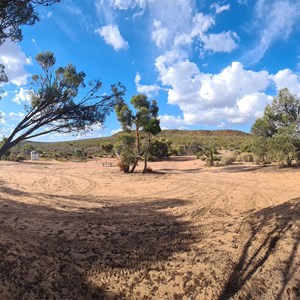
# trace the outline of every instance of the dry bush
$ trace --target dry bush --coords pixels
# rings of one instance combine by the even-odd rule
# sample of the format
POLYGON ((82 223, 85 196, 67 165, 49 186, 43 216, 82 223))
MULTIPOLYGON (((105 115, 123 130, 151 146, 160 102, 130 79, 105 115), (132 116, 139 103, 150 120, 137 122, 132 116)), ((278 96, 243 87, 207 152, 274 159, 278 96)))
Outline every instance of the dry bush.
POLYGON ((149 167, 147 167, 145 173, 153 173, 153 169, 149 167))
POLYGON ((129 172, 129 165, 124 163, 125 162, 119 161, 117 164, 118 168, 119 166, 120 171, 124 171, 122 172, 127 173, 129 172))
POLYGON ((226 156, 222 157, 221 162, 223 165, 229 165, 233 164, 236 160, 236 157, 233 155, 229 156, 226 156))
POLYGON ((238 156, 237 161, 242 162, 253 162, 254 160, 253 154, 249 153, 242 153, 238 156))

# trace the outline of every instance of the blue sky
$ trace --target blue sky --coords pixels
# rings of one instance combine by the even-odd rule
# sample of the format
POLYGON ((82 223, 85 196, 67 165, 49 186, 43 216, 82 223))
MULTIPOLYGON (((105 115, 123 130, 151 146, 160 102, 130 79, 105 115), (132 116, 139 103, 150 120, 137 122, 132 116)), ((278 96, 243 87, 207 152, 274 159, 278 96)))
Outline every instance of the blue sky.
MULTIPOLYGON (((104 85, 103 92, 107 92, 111 84, 120 81, 127 87, 126 101, 130 101, 131 96, 138 93, 145 93, 150 98, 158 101, 162 129, 237 129, 249 131, 255 119, 261 115, 266 104, 271 102, 279 89, 287 87, 291 92, 300 96, 300 0, 234 0, 228 1, 178 0, 62 0, 59 4, 39 10, 41 20, 35 26, 23 26, 23 40, 19 43, 7 42, 0 47, 0 63, 4 63, 10 83, 4 85, 5 95, 0 103, 2 118, 0 126, 1 134, 7 136, 24 114, 23 107, 29 99, 27 91, 30 90, 30 75, 41 73, 34 59, 39 52, 49 50, 54 52, 57 60, 57 66, 71 63, 86 73, 88 79, 101 78, 104 85)), ((110 135, 120 129, 114 113, 105 121, 104 128, 95 125, 94 132, 76 137, 81 138, 97 137, 110 135)), ((45 141, 53 141, 75 139, 71 136, 52 134, 38 139, 45 141)))

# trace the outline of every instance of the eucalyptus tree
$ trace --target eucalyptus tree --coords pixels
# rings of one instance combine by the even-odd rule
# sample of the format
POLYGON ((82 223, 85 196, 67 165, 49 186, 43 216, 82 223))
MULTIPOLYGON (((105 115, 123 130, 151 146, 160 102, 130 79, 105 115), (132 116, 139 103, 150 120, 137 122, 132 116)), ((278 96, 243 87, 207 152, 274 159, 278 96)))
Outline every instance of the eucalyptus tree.
POLYGON ((7 138, 0 149, 0 158, 11 148, 22 141, 30 139, 53 132, 62 133, 76 133, 91 130, 95 124, 102 125, 106 117, 112 110, 125 93, 125 88, 119 83, 111 86, 111 94, 100 94, 100 89, 103 83, 99 80, 90 81, 86 86, 85 80, 86 74, 82 71, 77 71, 75 66, 71 64, 53 70, 56 60, 53 52, 42 52, 35 57, 42 70, 42 75, 32 75, 32 88, 30 94, 30 103, 25 107, 26 113, 24 117, 7 138))
MULTIPOLYGON (((10 40, 15 42, 23 40, 22 31, 20 26, 27 25, 33 25, 39 20, 39 16, 37 10, 37 6, 49 6, 54 4, 60 2, 60 0, 0 0, 0 47, 6 40, 10 40)), ((0 82, 8 82, 8 78, 5 72, 5 66, 2 64, 0 64, 0 82)), ((3 91, 0 87, 0 100, 2 96, 3 91)))
POLYGON ((22 30, 20 26, 25 25, 33 25, 39 20, 39 16, 37 10, 36 10, 38 6, 48 6, 60 2, 60 0, 0 0, 0 45, 4 43, 8 39, 15 41, 19 41, 23 38, 22 34, 22 30))
POLYGON ((137 165, 138 161, 142 154, 144 154, 144 168, 143 172, 146 172, 147 168, 148 153, 150 144, 153 136, 159 133, 161 129, 160 128, 158 117, 158 111, 159 109, 155 100, 148 100, 146 95, 143 94, 133 95, 130 102, 133 106, 135 110, 135 114, 124 101, 120 101, 115 108, 118 120, 121 124, 124 131, 129 131, 134 128, 135 136, 135 144, 134 155, 129 172, 133 173, 137 165), (143 130, 147 136, 147 140, 146 145, 144 151, 141 151, 141 142, 140 131, 143 130))

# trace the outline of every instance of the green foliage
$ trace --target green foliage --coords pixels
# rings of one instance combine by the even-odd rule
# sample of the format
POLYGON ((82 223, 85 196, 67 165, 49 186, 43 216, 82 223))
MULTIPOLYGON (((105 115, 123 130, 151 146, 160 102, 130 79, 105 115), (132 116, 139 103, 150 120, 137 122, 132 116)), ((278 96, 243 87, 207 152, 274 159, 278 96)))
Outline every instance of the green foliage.
POLYGON ((172 151, 172 155, 177 156, 182 156, 186 154, 185 147, 184 145, 177 145, 173 147, 172 146, 171 153, 172 151))
POLYGON ((76 149, 75 154, 74 152, 74 157, 79 159, 86 158, 86 155, 83 149, 76 149))
POLYGON ((270 156, 269 152, 270 145, 269 141, 266 137, 260 136, 254 136, 252 142, 252 152, 256 157, 257 159, 255 160, 260 161, 263 163, 267 162, 269 160, 268 157, 270 156))
MULTIPOLYGON (((4 159, 7 159, 11 154, 11 150, 10 152, 9 150, 5 152, 3 156, 4 159)), ((6 143, 7 139, 6 137, 3 137, 1 141, 0 142, 0 148, 6 143)))
POLYGON ((207 139, 206 143, 200 144, 198 145, 198 149, 197 156, 205 155, 206 157, 206 165, 209 166, 213 166, 215 161, 217 161, 219 160, 218 155, 218 149, 221 149, 220 140, 212 139, 207 139))
POLYGON ((101 150, 105 152, 107 154, 111 154, 114 147, 114 145, 113 144, 108 142, 105 142, 100 145, 101 150))
MULTIPOLYGON (((218 149, 231 149, 237 156, 241 153, 240 149, 247 148, 249 143, 251 144, 253 137, 249 134, 238 131, 228 130, 209 131, 207 130, 162 130, 157 136, 157 138, 153 138, 152 142, 155 143, 157 140, 166 142, 169 146, 169 155, 174 155, 173 151, 177 149, 183 155, 197 155, 199 145, 206 144, 212 139, 217 140, 218 149)), ((113 145, 117 143, 124 132, 120 132, 108 137, 104 137, 98 138, 77 140, 65 142, 53 142, 49 143, 37 142, 31 142, 27 141, 26 143, 30 144, 46 158, 52 158, 58 154, 65 158, 65 157, 72 158, 76 149, 84 149, 85 153, 91 156, 99 156, 102 150, 100 145, 104 143, 108 143, 113 145)), ((13 155, 16 155, 21 152, 23 143, 20 144, 11 149, 13 155)), ((141 131, 141 136, 142 144, 145 145, 147 134, 141 131)), ((198 157, 202 159, 207 158, 200 153, 198 153, 198 157)), ((131 136, 134 138, 134 132, 131 132, 131 136)))
MULTIPOLYGON (((56 3, 60 2, 60 0, 24 0, 20 1, 6 0, 0 0, 0 46, 8 39, 12 41, 18 41, 22 40, 22 33, 21 26, 26 25, 34 25, 39 19, 38 13, 35 10, 38 5, 47 6, 56 3)), ((8 80, 5 71, 4 65, 0 64, 0 82, 7 82, 8 80)), ((0 94, 2 91, 0 88, 0 94)), ((1 100, 1 94, 0 97, 1 100)))
POLYGON ((136 154, 135 155, 134 161, 130 170, 130 172, 133 172, 138 162, 139 157, 144 153, 144 162, 145 160, 144 172, 147 168, 148 153, 152 140, 152 136, 157 135, 161 131, 160 126, 160 122, 157 118, 158 110, 157 102, 155 100, 149 101, 146 96, 142 94, 132 96, 131 101, 130 101, 135 110, 135 115, 129 107, 124 101, 119 101, 115 107, 117 118, 120 123, 121 123, 123 130, 128 131, 134 127, 135 134, 135 138, 134 151, 126 152, 130 161, 132 153, 136 154), (141 145, 140 129, 142 130, 147 134, 147 138, 144 140, 146 145, 141 145))
POLYGON ((274 160, 285 161, 287 165, 291 165, 294 158, 298 164, 299 159, 298 159, 300 151, 300 138, 299 134, 300 118, 300 100, 297 96, 293 95, 286 88, 279 91, 278 97, 275 97, 271 105, 266 106, 263 117, 257 120, 252 127, 252 131, 254 134, 253 150, 255 154, 263 160, 268 154, 274 160), (261 150, 259 147, 259 143, 261 143, 261 150))
POLYGON ((24 0, 20 1, 4 0, 0 0, 0 45, 4 43, 5 40, 10 39, 13 41, 18 41, 22 40, 22 31, 20 26, 25 25, 34 25, 39 19, 38 13, 35 10, 36 6, 39 5, 47 6, 58 2, 61 0, 24 0))
POLYGON ((238 161, 247 162, 252 162, 254 161, 254 157, 253 154, 249 153, 245 152, 247 153, 241 153, 237 159, 238 161))
POLYGON ((155 118, 151 119, 150 120, 144 127, 144 131, 147 133, 151 133, 149 134, 155 135, 159 134, 161 130, 160 125, 160 120, 158 119, 153 119, 155 118))
POLYGON ((129 171, 130 166, 134 164, 135 162, 136 157, 134 152, 135 138, 133 135, 129 134, 123 134, 119 137, 119 141, 114 145, 114 150, 116 154, 120 159, 120 169, 124 171, 126 173, 130 172, 129 171))
POLYGON ((89 82, 89 87, 84 96, 78 99, 79 91, 85 88, 85 73, 77 71, 74 65, 69 65, 65 67, 60 67, 54 72, 52 69, 55 63, 55 58, 52 52, 39 53, 36 58, 43 71, 42 75, 34 75, 32 85, 31 102, 28 106, 26 115, 15 128, 7 140, 2 146, 0 150, 0 159, 6 151, 22 141, 43 135, 51 132, 68 133, 77 133, 92 130, 92 125, 97 124, 102 124, 121 96, 125 93, 125 89, 120 83, 111 87, 112 95, 99 95, 99 90, 101 87, 101 81, 97 80, 89 82))
POLYGON ((170 145, 171 145, 170 141, 166 141, 165 139, 158 139, 160 140, 155 140, 150 144, 149 151, 149 160, 153 160, 162 159, 167 157, 170 156, 170 152, 171 150, 170 145))

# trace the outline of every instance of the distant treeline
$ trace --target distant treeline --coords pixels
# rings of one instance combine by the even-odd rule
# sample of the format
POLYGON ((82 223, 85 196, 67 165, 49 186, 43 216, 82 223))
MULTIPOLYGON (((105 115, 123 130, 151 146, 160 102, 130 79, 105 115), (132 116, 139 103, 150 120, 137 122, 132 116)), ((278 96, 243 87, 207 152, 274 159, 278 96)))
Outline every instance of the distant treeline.
MULTIPOLYGON (((161 156, 176 155, 196 155, 202 147, 212 144, 219 149, 232 150, 237 150, 241 152, 251 152, 252 139, 250 134, 241 131, 233 130, 162 130, 156 138, 156 148, 165 148, 161 156)), ((114 156, 114 145, 119 142, 123 135, 129 133, 119 132, 109 137, 105 137, 61 142, 25 142, 18 145, 12 149, 9 155, 14 160, 19 156, 19 160, 24 159, 29 159, 31 151, 35 150, 40 152, 42 158, 57 159, 78 159, 91 158, 97 156, 114 156)), ((154 159, 164 157, 157 157, 154 153, 154 159)))

